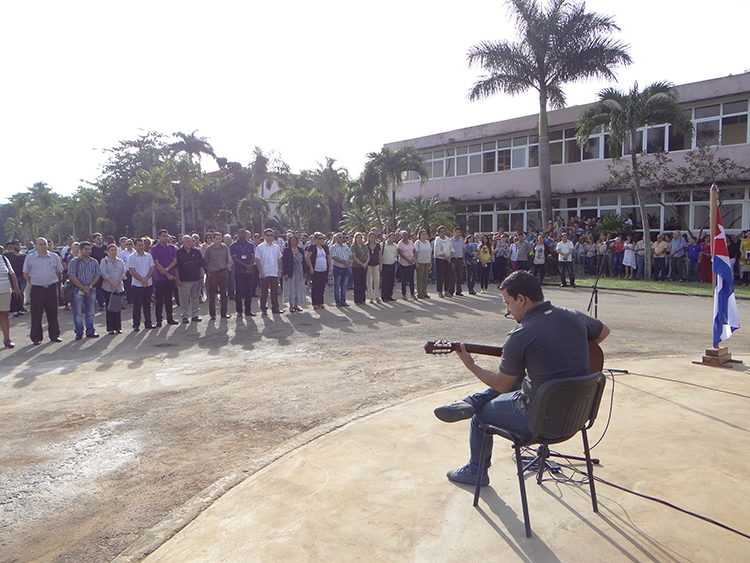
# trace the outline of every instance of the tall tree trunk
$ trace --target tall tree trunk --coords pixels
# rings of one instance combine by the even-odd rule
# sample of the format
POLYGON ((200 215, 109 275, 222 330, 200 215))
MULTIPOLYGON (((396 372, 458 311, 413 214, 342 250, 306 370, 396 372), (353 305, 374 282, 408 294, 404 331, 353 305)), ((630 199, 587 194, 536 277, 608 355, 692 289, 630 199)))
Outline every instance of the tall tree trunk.
POLYGON ((546 92, 541 92, 540 97, 539 130, 539 160, 538 164, 539 172, 539 181, 540 203, 542 214, 542 223, 540 227, 541 230, 545 229, 548 223, 553 217, 551 191, 551 165, 549 141, 547 110, 547 99, 546 92))
MULTIPOLYGON (((643 229, 644 253, 644 280, 651 280, 651 250, 650 227, 644 199, 641 192, 640 185, 640 180, 637 156, 636 152, 631 152, 631 162, 633 170, 633 177, 636 199, 639 207, 643 229)), ((632 133, 630 146, 633 147, 632 139, 635 139, 635 133, 632 133)))
POLYGON ((157 201, 155 196, 153 197, 152 206, 152 236, 155 240, 157 236, 156 233, 156 217, 157 201))
POLYGON ((383 232, 383 223, 381 217, 379 213, 379 209, 377 203, 373 197, 373 209, 375 213, 379 228, 381 233, 383 232))
POLYGON ((392 188, 392 231, 390 232, 396 232, 396 197, 395 184, 392 188))
POLYGON ((180 196, 180 228, 183 235, 185 231, 185 196, 186 194, 185 189, 181 184, 180 189, 181 189, 180 196))

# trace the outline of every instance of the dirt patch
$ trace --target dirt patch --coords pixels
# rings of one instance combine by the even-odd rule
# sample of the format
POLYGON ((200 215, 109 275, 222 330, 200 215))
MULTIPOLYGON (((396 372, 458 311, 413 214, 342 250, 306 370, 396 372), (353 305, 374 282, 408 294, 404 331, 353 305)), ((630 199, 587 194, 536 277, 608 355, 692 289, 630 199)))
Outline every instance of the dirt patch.
MULTIPOLYGON (((498 345, 515 323, 501 317, 501 297, 494 295, 334 310, 283 316, 186 325, 80 342, 73 341, 72 320, 61 311, 64 344, 27 345, 28 316, 12 324, 12 334, 19 347, 0 356, 0 404, 4 423, 0 429, 0 560, 6 562, 49 561, 108 562, 195 494, 232 472, 253 467, 287 440, 320 425, 468 381, 473 378, 454 357, 428 358, 421 349, 426 340, 440 338, 498 345)), ((707 298, 601 291, 598 316, 614 331, 604 348, 607 359, 690 354, 697 356, 710 345, 712 301, 707 298)), ((588 291, 547 289, 547 295, 555 304, 586 310, 588 291)), ((735 353, 750 353, 750 339, 740 329, 730 342, 735 353)), ((746 301, 739 304, 741 318, 748 318, 746 301)), ((496 361, 486 358, 478 361, 489 367, 496 361)))

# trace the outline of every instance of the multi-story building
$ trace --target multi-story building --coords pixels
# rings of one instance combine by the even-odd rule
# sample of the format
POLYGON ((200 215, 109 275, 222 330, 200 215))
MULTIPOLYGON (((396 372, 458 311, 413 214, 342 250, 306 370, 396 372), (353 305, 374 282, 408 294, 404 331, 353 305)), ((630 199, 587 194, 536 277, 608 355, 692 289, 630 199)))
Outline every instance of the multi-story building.
MULTIPOLYGON (((420 195, 456 203, 459 223, 475 233, 539 228, 541 221, 538 168, 538 115, 531 115, 387 144, 392 150, 411 143, 424 154, 431 178, 422 186, 414 173, 406 177, 400 197, 410 199, 420 195)), ((695 125, 692 138, 673 133, 668 125, 656 124, 639 130, 636 147, 647 155, 666 152, 673 168, 684 165, 685 154, 701 144, 715 147, 716 157, 728 157, 741 166, 750 167, 748 104, 750 97, 750 73, 677 86, 680 101, 695 125)), ((603 189, 602 184, 611 177, 607 167, 613 162, 608 150, 606 130, 593 135, 582 150, 575 139, 575 119, 587 106, 575 106, 548 112, 554 216, 590 218, 615 213, 631 216, 636 226, 640 228, 640 216, 632 190, 603 189)), ((650 227, 654 231, 679 229, 697 232, 708 227, 708 185, 681 185, 665 184, 650 193, 647 205, 650 227)), ((749 182, 725 186, 721 191, 722 216, 725 227, 733 232, 750 228, 749 182)))

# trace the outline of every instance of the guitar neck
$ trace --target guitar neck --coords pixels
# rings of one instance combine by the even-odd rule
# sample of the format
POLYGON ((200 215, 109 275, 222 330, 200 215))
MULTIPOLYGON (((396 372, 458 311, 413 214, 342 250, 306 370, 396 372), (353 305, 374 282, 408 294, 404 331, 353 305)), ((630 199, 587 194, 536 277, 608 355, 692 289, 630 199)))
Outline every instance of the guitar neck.
MULTIPOLYGON (((502 356, 503 348, 495 346, 480 345, 464 343, 464 347, 468 353, 498 357, 502 356)), ((451 343, 451 347, 452 351, 460 351, 461 347, 461 343, 451 343)))

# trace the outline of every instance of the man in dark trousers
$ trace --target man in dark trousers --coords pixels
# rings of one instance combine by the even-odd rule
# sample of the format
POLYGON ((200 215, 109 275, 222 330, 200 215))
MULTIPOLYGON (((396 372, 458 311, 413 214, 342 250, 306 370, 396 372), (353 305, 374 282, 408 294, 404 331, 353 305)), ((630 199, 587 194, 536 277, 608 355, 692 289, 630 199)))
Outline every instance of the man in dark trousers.
POLYGON ((26 256, 23 266, 23 276, 31 286, 31 326, 30 337, 34 345, 40 345, 43 339, 42 318, 46 313, 48 327, 48 335, 51 342, 61 342, 57 311, 57 288, 63 271, 60 259, 56 254, 48 251, 46 238, 39 237, 36 242, 36 252, 26 256))
MULTIPOLYGON (((589 373, 589 340, 599 343, 609 335, 609 329, 600 321, 581 312, 557 307, 544 300, 542 289, 536 277, 528 272, 519 270, 507 277, 501 285, 503 300, 509 313, 519 324, 506 338, 498 371, 479 367, 462 345, 458 355, 468 369, 484 383, 490 386, 488 390, 435 410, 436 416, 447 423, 471 417, 470 440, 470 461, 465 466, 447 473, 448 480, 458 483, 476 485, 483 434, 480 424, 490 423, 522 434, 527 431, 532 403, 537 390, 546 382, 554 379, 583 376, 589 373), (519 378, 523 378, 519 390, 512 390, 519 378)), ((482 486, 490 484, 486 472, 482 486)), ((489 468, 491 450, 486 462, 489 468)))

